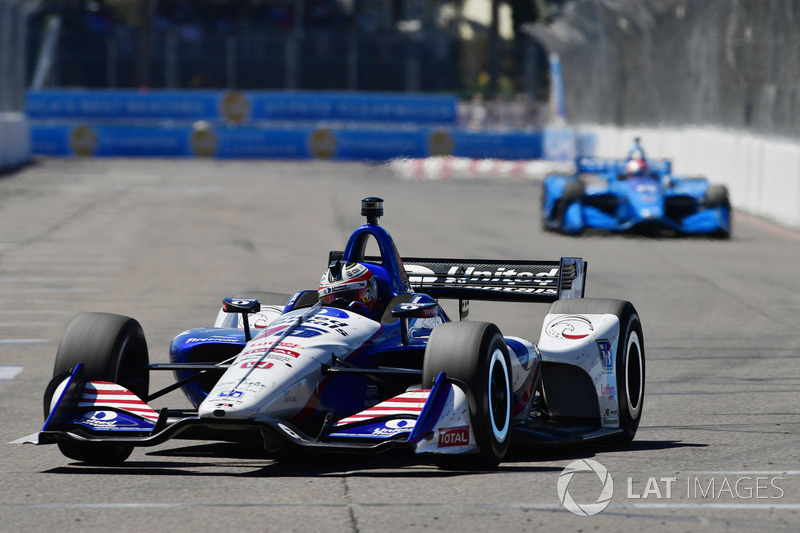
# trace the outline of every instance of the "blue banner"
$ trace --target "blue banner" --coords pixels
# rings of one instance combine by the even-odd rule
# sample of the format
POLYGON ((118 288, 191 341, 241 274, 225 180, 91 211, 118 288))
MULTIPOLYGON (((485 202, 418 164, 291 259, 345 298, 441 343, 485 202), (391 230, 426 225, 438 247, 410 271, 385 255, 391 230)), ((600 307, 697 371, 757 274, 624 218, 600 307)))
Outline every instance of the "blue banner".
POLYGON ((289 92, 276 92, 272 93, 247 93, 251 100, 252 113, 251 118, 255 120, 320 120, 354 122, 390 122, 424 124, 456 124, 458 119, 458 100, 455 96, 409 95, 396 95, 361 93, 289 92))
POLYGON ((34 154, 57 156, 193 157, 234 158, 366 160, 383 161, 395 158, 421 158, 438 155, 450 155, 480 159, 489 158, 514 160, 542 158, 542 132, 515 133, 475 132, 441 128, 408 128, 400 129, 315 127, 308 125, 275 127, 219 125, 203 122, 192 124, 156 123, 140 125, 57 121, 31 121, 32 150, 34 154))
POLYGON ((454 147, 452 155, 462 157, 481 159, 488 158, 514 160, 522 160, 541 159, 543 155, 542 146, 542 135, 540 131, 526 132, 470 132, 455 130, 452 134, 454 147))
POLYGON ((61 118, 118 120, 123 119, 196 121, 201 120, 239 124, 255 121, 310 121, 398 123, 402 124, 455 125, 458 119, 458 100, 455 96, 317 92, 295 92, 189 91, 152 90, 148 91, 124 90, 49 90, 32 90, 27 93, 26 112, 31 119, 57 119, 61 118))
POLYGON ((220 93, 216 91, 149 91, 121 90, 32 90, 27 92, 26 103, 26 111, 30 119, 42 119, 74 118, 81 119, 104 119, 215 120, 220 117, 220 93))

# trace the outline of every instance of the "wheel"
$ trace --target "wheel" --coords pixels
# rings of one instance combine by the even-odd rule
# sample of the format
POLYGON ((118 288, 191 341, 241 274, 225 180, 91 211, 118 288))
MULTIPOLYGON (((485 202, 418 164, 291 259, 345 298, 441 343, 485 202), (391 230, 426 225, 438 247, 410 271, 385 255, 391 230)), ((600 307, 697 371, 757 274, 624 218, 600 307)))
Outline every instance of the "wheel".
POLYGON ((552 303, 548 314, 612 314, 619 318, 620 328, 619 339, 614 357, 614 367, 617 380, 616 384, 619 408, 619 421, 623 434, 614 439, 618 443, 627 443, 634 439, 641 419, 645 388, 645 355, 643 331, 638 313, 630 302, 610 299, 566 299, 552 303))
POLYGON ((713 184, 708 186, 704 201, 704 206, 708 208, 725 207, 730 208, 730 203, 728 190, 726 186, 718 184, 713 184))
POLYGON ((444 467, 493 468, 499 464, 508 450, 510 437, 511 399, 510 359, 504 338, 495 324, 480 322, 451 322, 434 327, 425 352, 422 377, 424 386, 430 386, 440 371, 444 371, 448 378, 463 386, 469 399, 471 418, 476 439, 480 454, 450 455, 436 455, 437 464, 444 467))
MULTIPOLYGON (((53 377, 69 371, 79 363, 83 363, 83 378, 87 381, 109 381, 123 386, 145 401, 149 390, 148 352, 144 335, 140 324, 130 317, 106 313, 83 313, 74 317, 68 325, 59 344, 53 371, 53 377)), ((80 444, 65 441, 58 444, 61 451, 66 457, 93 464, 111 464, 124 461, 132 452, 133 445, 80 444)), ((44 400, 45 418, 49 414, 53 391, 48 388, 44 400)))
POLYGON ((584 195, 585 189, 584 183, 576 180, 566 182, 562 195, 557 202, 554 211, 554 217, 558 222, 558 227, 560 231, 564 232, 564 220, 567 210, 572 203, 581 201, 584 195))
MULTIPOLYGON (((731 207, 728 190, 726 186, 719 184, 713 184, 708 186, 705 198, 703 204, 706 209, 714 209, 719 208, 728 210, 729 216, 731 216, 731 207)), ((721 239, 730 239, 730 232, 726 230, 720 229, 711 236, 721 239)))

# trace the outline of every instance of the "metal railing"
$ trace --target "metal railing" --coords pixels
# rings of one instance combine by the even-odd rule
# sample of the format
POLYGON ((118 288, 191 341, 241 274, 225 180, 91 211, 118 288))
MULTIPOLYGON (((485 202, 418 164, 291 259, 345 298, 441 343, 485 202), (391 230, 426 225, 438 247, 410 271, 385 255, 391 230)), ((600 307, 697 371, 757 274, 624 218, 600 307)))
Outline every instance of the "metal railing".
POLYGON ((0 113, 21 112, 24 106, 26 62, 26 47, 28 39, 27 31, 29 18, 37 9, 39 2, 26 0, 0 0, 0 113))
POLYGON ((571 122, 625 125, 669 126, 708 125, 797 138, 800 134, 800 48, 797 37, 800 32, 800 3, 793 0, 577 0, 567 5, 560 19, 549 27, 536 27, 532 32, 544 46, 562 57, 567 117, 571 122))

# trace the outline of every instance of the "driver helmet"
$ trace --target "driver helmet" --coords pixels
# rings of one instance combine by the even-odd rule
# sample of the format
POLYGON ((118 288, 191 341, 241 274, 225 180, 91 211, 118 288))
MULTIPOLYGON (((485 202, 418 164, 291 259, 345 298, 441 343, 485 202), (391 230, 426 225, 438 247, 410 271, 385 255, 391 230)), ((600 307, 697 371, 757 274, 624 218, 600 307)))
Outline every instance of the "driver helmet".
POLYGON ((625 169, 627 175, 632 176, 644 176, 648 174, 649 170, 648 166, 646 162, 643 158, 631 158, 627 163, 625 169))
POLYGON ((320 301, 324 304, 330 304, 337 300, 344 300, 347 307, 363 314, 372 315, 378 308, 378 298, 377 281, 370 270, 363 264, 355 262, 345 263, 339 259, 331 263, 321 279, 318 292, 320 301), (366 309, 367 313, 363 313, 366 309))

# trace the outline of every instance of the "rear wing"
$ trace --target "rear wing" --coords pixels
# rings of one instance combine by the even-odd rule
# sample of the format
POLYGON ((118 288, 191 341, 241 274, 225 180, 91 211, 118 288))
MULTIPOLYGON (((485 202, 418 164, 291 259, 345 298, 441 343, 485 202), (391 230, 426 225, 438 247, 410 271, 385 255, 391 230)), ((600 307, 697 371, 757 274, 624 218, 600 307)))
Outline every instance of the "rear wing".
POLYGON ((525 261, 412 258, 402 258, 403 264, 413 290, 427 294, 434 298, 520 302, 551 302, 561 299, 583 297, 587 264, 582 258, 565 257, 558 261, 525 261))
MULTIPOLYGON (((626 159, 615 159, 595 157, 580 157, 576 159, 577 174, 586 173, 600 174, 609 173, 625 174, 626 159)), ((671 160, 667 159, 647 159, 647 163, 651 172, 659 174, 671 174, 671 160)))

